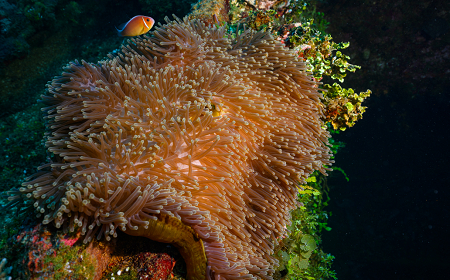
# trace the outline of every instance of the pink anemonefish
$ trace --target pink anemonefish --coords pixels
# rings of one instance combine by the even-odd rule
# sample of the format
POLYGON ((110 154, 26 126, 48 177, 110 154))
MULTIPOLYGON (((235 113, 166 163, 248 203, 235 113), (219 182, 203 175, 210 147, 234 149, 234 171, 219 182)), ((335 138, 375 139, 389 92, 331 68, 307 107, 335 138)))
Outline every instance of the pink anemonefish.
POLYGON ((129 20, 128 22, 123 24, 118 27, 120 28, 116 28, 120 36, 136 36, 141 35, 146 33, 151 29, 155 22, 153 18, 145 16, 139 15, 138 15, 129 20))

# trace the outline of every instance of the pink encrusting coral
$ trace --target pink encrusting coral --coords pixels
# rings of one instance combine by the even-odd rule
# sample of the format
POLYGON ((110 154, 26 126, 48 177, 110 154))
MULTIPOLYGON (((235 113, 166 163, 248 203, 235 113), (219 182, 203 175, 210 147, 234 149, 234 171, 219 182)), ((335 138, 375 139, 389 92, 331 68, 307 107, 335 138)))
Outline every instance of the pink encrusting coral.
POLYGON ((164 214, 177 219, 194 230, 203 242, 208 262, 207 277, 218 279, 270 279, 277 262, 271 255, 277 239, 284 234, 290 219, 289 211, 297 207, 297 185, 315 170, 325 171, 329 163, 328 134, 322 121, 323 107, 317 85, 307 73, 304 62, 269 34, 247 30, 238 34, 227 33, 225 27, 207 27, 201 21, 175 20, 157 28, 152 35, 133 39, 117 54, 98 64, 71 63, 61 77, 55 79, 49 87, 49 95, 43 97, 46 104, 48 134, 46 145, 54 158, 18 190, 10 192, 11 200, 30 200, 45 223, 53 222, 57 227, 80 228, 86 242, 96 238, 117 236, 117 230, 129 231, 147 229, 150 222, 164 214))
POLYGON ((61 242, 65 244, 64 245, 71 247, 72 246, 80 239, 77 237, 74 238, 65 238, 61 239, 61 242))

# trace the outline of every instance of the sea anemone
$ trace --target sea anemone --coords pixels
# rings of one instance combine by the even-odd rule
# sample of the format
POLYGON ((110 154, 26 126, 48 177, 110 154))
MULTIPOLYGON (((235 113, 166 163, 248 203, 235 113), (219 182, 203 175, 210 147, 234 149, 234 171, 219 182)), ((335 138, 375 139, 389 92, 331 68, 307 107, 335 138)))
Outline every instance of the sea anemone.
POLYGON ((268 33, 245 30, 229 34, 224 26, 207 26, 202 21, 177 19, 159 27, 152 34, 131 39, 119 52, 96 64, 72 62, 48 87, 48 94, 42 97, 45 104, 47 127, 46 146, 53 155, 50 163, 46 164, 19 189, 10 191, 11 206, 23 200, 32 205, 44 222, 72 230, 79 226, 86 243, 95 238, 117 236, 117 230, 143 232, 156 221, 178 221, 195 232, 194 237, 202 240, 207 259, 206 277, 218 279, 270 279, 278 260, 271 256, 276 240, 284 234, 290 221, 289 211, 297 207, 297 187, 315 170, 325 171, 330 163, 329 136, 322 121, 323 107, 317 85, 306 71, 305 64, 268 33))

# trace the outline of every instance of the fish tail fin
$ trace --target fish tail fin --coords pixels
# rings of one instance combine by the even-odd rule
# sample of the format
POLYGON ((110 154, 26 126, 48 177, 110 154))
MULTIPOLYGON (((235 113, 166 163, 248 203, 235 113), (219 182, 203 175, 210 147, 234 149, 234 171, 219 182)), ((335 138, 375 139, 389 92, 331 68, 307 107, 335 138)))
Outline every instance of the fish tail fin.
POLYGON ((123 23, 121 24, 117 27, 115 27, 117 31, 119 34, 119 36, 123 36, 122 32, 123 32, 125 27, 127 23, 123 23))
POLYGON ((118 36, 122 36, 121 32, 123 31, 119 29, 115 26, 114 26, 117 32, 118 36))

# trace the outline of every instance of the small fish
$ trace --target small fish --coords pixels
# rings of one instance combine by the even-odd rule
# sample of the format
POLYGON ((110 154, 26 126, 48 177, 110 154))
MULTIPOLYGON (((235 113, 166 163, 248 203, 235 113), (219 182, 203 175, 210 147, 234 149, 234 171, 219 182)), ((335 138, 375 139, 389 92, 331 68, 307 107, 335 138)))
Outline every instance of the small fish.
POLYGON ((212 24, 216 26, 217 27, 224 25, 226 23, 223 21, 219 21, 219 17, 218 14, 213 14, 212 17, 212 24))
POLYGON ((138 15, 129 20, 128 22, 120 25, 119 28, 116 28, 120 36, 136 36, 141 35, 146 33, 151 29, 154 24, 155 20, 153 18, 145 16, 139 15, 138 15))
POLYGON ((212 16, 213 20, 213 24, 217 25, 221 24, 220 23, 216 14, 213 14, 212 16))

